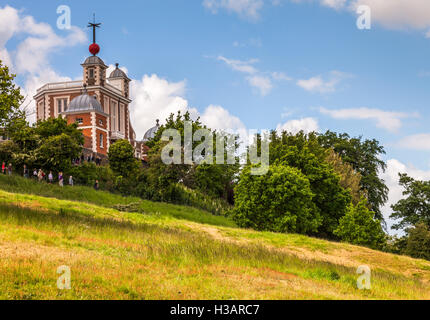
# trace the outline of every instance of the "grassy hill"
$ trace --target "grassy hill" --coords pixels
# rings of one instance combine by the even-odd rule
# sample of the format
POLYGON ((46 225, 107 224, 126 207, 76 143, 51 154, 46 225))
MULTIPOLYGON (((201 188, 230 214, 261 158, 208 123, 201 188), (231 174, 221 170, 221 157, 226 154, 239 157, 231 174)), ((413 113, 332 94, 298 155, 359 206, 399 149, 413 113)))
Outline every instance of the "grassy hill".
POLYGON ((298 235, 258 232, 236 228, 233 222, 224 217, 217 217, 193 208, 127 198, 82 187, 66 188, 31 182, 21 178, 0 176, 0 299, 430 299, 430 262, 388 254, 356 246, 330 242, 298 235), (372 289, 367 291, 358 290, 356 269, 361 265, 368 265, 372 271, 372 289), (57 290, 57 268, 63 265, 70 266, 72 275, 72 289, 64 291, 57 290), (112 208, 118 205, 134 204, 137 213, 121 212, 112 208))

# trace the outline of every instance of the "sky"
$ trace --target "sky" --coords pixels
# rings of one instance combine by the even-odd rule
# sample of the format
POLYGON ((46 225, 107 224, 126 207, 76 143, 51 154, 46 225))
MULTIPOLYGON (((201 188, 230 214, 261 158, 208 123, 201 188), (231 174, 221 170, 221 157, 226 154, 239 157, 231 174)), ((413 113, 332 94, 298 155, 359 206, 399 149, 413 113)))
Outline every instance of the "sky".
POLYGON ((109 1, 55 0, 44 1, 0 0, 0 59, 17 74, 17 82, 22 88, 30 108, 34 106, 33 96, 37 88, 48 82, 68 81, 82 78, 81 64, 89 54, 91 31, 85 27, 95 14, 102 26, 97 35, 97 41, 101 48, 100 56, 111 69, 117 62, 133 81, 131 91, 133 102, 131 106, 132 122, 138 136, 142 136, 159 119, 163 120, 172 112, 189 110, 211 128, 236 130, 265 129, 346 132, 350 135, 379 140, 386 150, 387 171, 381 174, 390 189, 390 199, 383 211, 390 225, 390 205, 402 198, 402 190, 398 184, 398 172, 407 173, 418 179, 430 179, 430 128, 428 124, 430 113, 430 1, 426 0, 153 0, 113 2, 109 1), (371 29, 357 28, 357 8, 363 5, 370 9, 371 29), (57 8, 63 5, 70 7, 71 29, 59 29, 57 8))

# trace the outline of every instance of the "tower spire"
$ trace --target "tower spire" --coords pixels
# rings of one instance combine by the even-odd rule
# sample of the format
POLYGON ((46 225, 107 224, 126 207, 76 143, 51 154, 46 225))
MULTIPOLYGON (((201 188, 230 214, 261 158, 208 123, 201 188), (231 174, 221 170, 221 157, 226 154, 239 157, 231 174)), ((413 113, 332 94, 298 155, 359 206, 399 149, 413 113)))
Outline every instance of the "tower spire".
POLYGON ((89 22, 88 26, 89 28, 93 28, 93 44, 97 43, 96 42, 96 29, 99 28, 100 28, 101 23, 96 23, 95 14, 94 12, 93 17, 93 22, 89 22))
POLYGON ((93 22, 89 22, 88 27, 93 29, 93 43, 91 44, 89 49, 90 51, 94 56, 98 54, 100 50, 100 48, 96 42, 96 29, 101 27, 101 23, 96 23, 95 14, 94 12, 93 17, 93 22))

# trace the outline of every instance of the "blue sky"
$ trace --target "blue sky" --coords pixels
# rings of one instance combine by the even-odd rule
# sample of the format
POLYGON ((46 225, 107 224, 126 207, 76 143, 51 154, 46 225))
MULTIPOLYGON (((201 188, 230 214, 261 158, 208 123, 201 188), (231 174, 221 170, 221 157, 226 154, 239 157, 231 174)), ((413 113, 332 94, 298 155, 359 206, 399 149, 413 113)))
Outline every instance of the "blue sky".
POLYGON ((189 109, 198 114, 212 126, 236 129, 272 129, 279 128, 347 132, 351 135, 377 139, 386 147, 389 170, 384 176, 391 189, 390 204, 399 199, 401 191, 396 185, 397 173, 401 171, 422 179, 430 179, 430 131, 428 127, 430 92, 430 40, 426 35, 430 28, 430 5, 424 0, 158 0, 112 2, 108 1, 0 1, 0 58, 8 63, 18 75, 18 81, 30 96, 37 86, 49 81, 61 81, 81 77, 80 63, 89 55, 90 31, 85 28, 93 13, 103 24, 98 34, 98 42, 102 49, 100 55, 107 65, 119 62, 134 81, 133 123, 140 136, 156 121, 175 109, 189 109), (369 5, 372 15, 372 29, 364 30, 357 29, 355 5, 369 5), (59 30, 56 26, 58 5, 67 5, 71 7, 72 30, 59 30), (29 38, 46 39, 40 43, 34 41, 24 45, 29 38), (25 18, 32 17, 31 23, 25 18))

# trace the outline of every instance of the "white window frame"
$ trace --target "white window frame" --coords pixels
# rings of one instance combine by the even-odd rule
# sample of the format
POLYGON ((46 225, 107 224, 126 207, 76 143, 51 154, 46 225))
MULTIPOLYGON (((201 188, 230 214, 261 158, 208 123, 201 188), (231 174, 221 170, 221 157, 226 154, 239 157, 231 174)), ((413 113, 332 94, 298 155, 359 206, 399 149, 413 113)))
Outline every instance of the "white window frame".
POLYGON ((118 130, 117 118, 118 104, 116 101, 112 100, 111 101, 111 129, 114 133, 115 132, 118 130))
POLYGON ((64 96, 60 97, 55 97, 54 100, 54 114, 56 118, 60 115, 60 113, 67 111, 67 109, 70 103, 70 97, 68 96, 64 96), (67 107, 65 110, 64 105, 61 106, 61 112, 58 112, 58 108, 59 106, 58 104, 60 100, 61 101, 62 105, 64 101, 67 101, 67 107))

